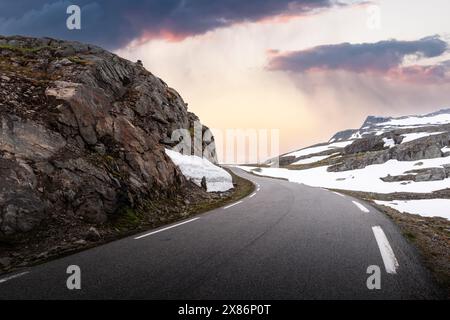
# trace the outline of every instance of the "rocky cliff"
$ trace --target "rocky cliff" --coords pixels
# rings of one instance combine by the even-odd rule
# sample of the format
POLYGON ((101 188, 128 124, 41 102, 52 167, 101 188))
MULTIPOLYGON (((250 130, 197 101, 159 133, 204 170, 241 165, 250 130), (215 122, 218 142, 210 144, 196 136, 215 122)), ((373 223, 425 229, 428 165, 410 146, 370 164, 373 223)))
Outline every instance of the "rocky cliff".
POLYGON ((183 128, 192 131, 194 123, 198 118, 187 110, 187 105, 177 92, 145 69, 140 62, 133 63, 95 46, 46 38, 0 37, 0 241, 10 241, 43 225, 49 230, 51 226, 57 226, 53 233, 67 232, 76 227, 105 224, 131 210, 165 199, 171 199, 192 187, 164 152, 164 148, 174 144, 170 139, 173 130, 183 128))

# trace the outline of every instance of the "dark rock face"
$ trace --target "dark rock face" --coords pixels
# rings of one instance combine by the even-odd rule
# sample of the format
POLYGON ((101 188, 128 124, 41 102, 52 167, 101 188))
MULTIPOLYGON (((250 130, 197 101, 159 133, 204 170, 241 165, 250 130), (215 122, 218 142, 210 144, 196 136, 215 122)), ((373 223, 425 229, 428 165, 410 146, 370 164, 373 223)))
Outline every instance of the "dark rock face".
POLYGON ((368 116, 364 122, 361 128, 370 127, 380 123, 385 122, 391 119, 392 118, 387 117, 369 116, 368 116))
POLYGON ((384 148, 384 141, 378 136, 370 136, 368 137, 362 138, 357 140, 344 148, 343 154, 354 154, 362 152, 383 150, 384 148))
POLYGON ((418 170, 416 171, 417 173, 414 180, 417 182, 428 181, 434 181, 443 180, 448 177, 444 168, 428 168, 430 169, 418 170))
POLYGON ((393 176, 389 175, 384 177, 380 179, 386 182, 411 181, 419 182, 430 181, 438 181, 443 180, 449 177, 449 166, 445 165, 444 167, 419 169, 407 171, 403 175, 393 176))
POLYGON ((349 129, 347 130, 339 131, 331 137, 330 142, 340 141, 350 139, 352 135, 358 131, 358 129, 349 129))
POLYGON ((279 165, 284 166, 282 165, 287 165, 292 163, 298 159, 294 156, 283 156, 285 157, 280 157, 279 160, 279 165))
MULTIPOLYGON (((142 199, 155 199, 175 193, 186 184, 185 178, 164 152, 164 147, 172 145, 171 134, 176 129, 191 129, 198 118, 187 110, 187 106, 178 93, 138 64, 130 62, 97 47, 74 42, 17 37, 0 37, 0 237, 8 237, 18 233, 30 231, 50 214, 71 215, 99 224, 106 222, 119 208, 137 206, 142 199)), ((215 159, 215 152, 210 156, 215 159)))
MULTIPOLYGON (((418 160, 438 158, 444 155, 441 149, 450 144, 450 132, 445 132, 441 134, 433 135, 411 141, 403 144, 395 145, 394 147, 376 151, 381 145, 376 141, 380 141, 383 136, 377 137, 371 136, 357 140, 344 149, 344 156, 340 159, 338 163, 331 165, 327 170, 331 172, 361 169, 369 165, 384 163, 389 160, 394 159, 401 161, 414 161, 418 160)), ((446 125, 444 129, 448 130, 446 125)))

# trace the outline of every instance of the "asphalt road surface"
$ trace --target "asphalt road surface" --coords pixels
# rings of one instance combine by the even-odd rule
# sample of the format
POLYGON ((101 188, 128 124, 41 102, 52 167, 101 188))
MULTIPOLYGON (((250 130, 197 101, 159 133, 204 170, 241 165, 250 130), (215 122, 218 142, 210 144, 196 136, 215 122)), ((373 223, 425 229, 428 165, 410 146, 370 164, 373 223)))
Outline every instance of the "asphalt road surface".
POLYGON ((423 267, 414 248, 410 246, 392 222, 366 203, 320 188, 314 188, 281 180, 253 176, 238 169, 232 169, 238 174, 254 182, 257 186, 255 193, 241 201, 177 223, 139 234, 34 267, 0 277, 0 299, 375 299, 430 299, 439 297, 440 292, 435 286, 428 271, 423 267), (69 265, 78 265, 81 271, 81 290, 68 290, 66 283, 69 276, 66 272, 69 265), (373 273, 369 266, 378 266, 380 271, 380 289, 368 289, 367 280, 373 273))

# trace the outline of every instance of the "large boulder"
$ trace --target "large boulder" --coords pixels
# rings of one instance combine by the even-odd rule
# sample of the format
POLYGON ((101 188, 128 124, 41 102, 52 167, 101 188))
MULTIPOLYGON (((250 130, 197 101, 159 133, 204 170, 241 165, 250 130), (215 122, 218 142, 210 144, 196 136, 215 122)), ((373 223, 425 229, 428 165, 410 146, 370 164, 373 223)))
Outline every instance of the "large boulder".
POLYGON ((378 136, 368 136, 370 137, 366 137, 359 139, 355 140, 354 142, 344 148, 343 154, 347 155, 350 154, 354 154, 364 152, 383 150, 384 148, 384 141, 378 136))

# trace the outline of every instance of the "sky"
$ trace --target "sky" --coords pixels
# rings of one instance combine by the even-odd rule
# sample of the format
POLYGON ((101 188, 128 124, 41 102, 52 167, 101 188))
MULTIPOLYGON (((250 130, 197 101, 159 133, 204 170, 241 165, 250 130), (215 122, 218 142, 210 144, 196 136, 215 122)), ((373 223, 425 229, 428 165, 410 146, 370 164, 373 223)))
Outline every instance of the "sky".
POLYGON ((368 115, 391 116, 426 113, 450 106, 450 20, 448 16, 450 4, 449 0, 375 0, 371 1, 345 0, 138 0, 123 1, 115 0, 44 1, 36 0, 8 1, 0 0, 0 34, 9 35, 15 34, 73 39, 100 45, 129 60, 142 60, 145 67, 178 91, 189 105, 189 110, 197 114, 205 125, 217 129, 280 129, 280 152, 286 152, 327 140, 337 131, 360 126, 368 115), (66 25, 66 9, 72 3, 81 7, 81 30, 67 30, 66 25))

